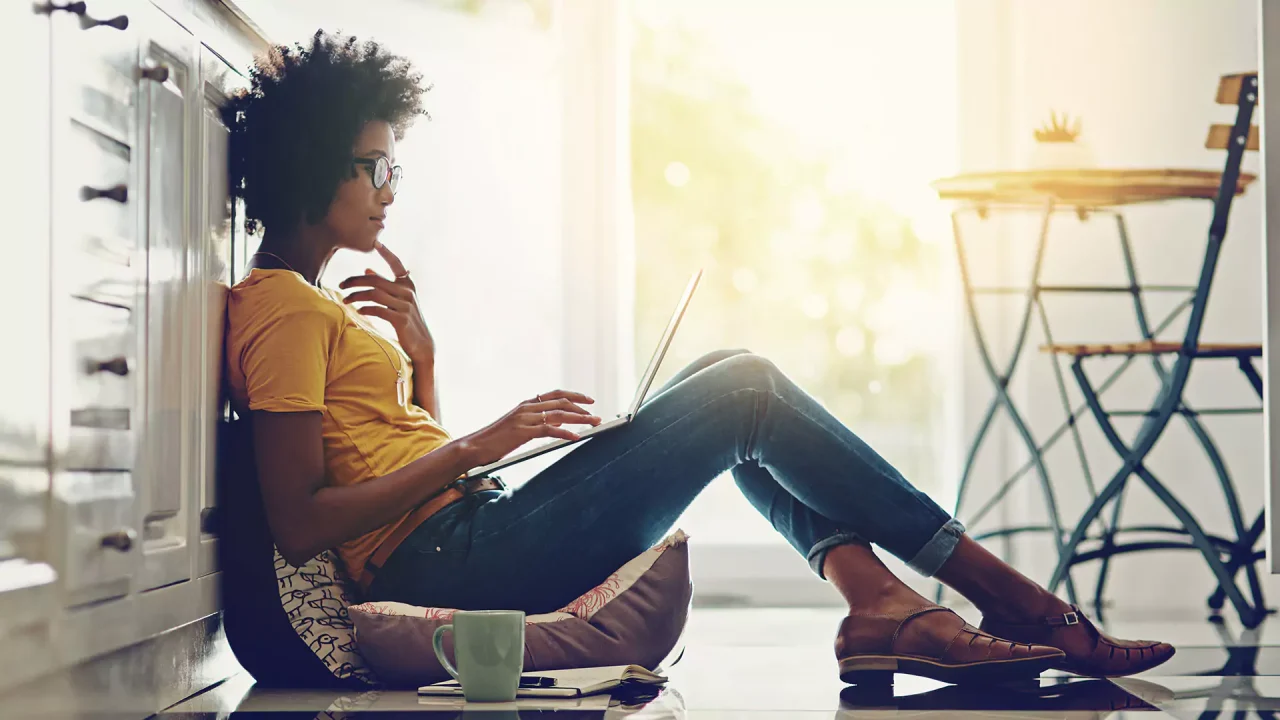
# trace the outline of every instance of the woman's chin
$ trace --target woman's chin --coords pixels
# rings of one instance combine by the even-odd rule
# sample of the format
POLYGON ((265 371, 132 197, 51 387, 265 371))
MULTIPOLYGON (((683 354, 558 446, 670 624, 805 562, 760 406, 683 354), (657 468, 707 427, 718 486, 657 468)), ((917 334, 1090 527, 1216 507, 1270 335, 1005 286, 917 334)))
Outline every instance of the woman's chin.
POLYGON ((366 237, 362 237, 351 242, 346 247, 354 251, 367 254, 375 251, 379 238, 375 235, 366 237))

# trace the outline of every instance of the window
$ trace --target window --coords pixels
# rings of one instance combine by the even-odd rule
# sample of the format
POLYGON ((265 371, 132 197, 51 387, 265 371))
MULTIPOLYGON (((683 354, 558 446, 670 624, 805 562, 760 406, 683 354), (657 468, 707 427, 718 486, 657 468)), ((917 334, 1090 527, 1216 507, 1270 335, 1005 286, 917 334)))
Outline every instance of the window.
MULTIPOLYGON (((953 173, 955 158, 954 10, 949 0, 913 3, 854 2, 738 3, 722 0, 635 0, 631 65, 631 146, 636 268, 635 363, 641 370, 692 267, 708 270, 659 376, 659 383, 708 350, 741 346, 768 357, 944 507, 951 449, 958 436, 943 412, 956 333, 946 293, 952 275, 947 209, 930 190, 929 181, 953 173)), ((728 476, 717 479, 679 522, 704 546, 776 546, 784 542, 743 498, 728 476)))

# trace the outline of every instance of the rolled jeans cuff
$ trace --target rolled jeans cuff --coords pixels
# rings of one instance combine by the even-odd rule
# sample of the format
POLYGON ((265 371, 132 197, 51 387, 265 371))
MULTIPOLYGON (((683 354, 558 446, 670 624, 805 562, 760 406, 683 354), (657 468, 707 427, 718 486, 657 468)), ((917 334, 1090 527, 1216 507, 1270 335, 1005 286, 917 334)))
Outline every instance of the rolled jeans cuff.
POLYGON ((856 534, 849 532, 839 532, 816 543, 808 552, 807 559, 814 572, 823 580, 827 579, 822 570, 828 551, 832 548, 840 545, 853 544, 866 544, 865 540, 856 534))
POLYGON ((958 520, 953 518, 943 525, 915 556, 907 562, 910 567, 925 577, 932 577, 942 566, 951 555, 965 531, 964 525, 958 520))

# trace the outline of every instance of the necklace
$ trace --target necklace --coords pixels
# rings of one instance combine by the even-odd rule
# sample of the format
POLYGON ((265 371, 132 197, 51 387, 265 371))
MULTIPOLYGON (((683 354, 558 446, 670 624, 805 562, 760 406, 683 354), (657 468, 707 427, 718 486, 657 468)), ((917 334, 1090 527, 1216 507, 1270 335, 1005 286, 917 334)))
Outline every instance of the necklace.
MULTIPOLYGON (((353 323, 369 336, 384 355, 396 373, 396 395, 398 404, 403 407, 408 403, 408 382, 405 372, 403 359, 392 360, 391 354, 383 344, 384 340, 373 330, 367 327, 359 320, 351 318, 353 323)), ((286 266, 291 271, 302 275, 282 258, 275 254, 265 251, 258 251, 253 255, 265 255, 273 258, 286 266)), ((347 312, 345 302, 343 305, 344 313, 351 317, 347 312)))
MULTIPOLYGON (((257 251, 252 255, 264 255, 273 258, 281 263, 291 271, 300 275, 301 276, 303 274, 298 271, 288 262, 279 256, 273 253, 265 251, 257 251)), ((318 277, 316 285, 318 286, 318 277)))

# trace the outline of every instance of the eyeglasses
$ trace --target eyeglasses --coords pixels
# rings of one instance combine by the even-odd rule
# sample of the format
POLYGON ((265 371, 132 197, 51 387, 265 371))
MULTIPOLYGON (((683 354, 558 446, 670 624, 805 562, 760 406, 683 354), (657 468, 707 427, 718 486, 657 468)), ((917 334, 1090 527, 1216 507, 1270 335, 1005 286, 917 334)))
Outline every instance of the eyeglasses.
POLYGON ((380 189, 389 182, 391 191, 395 194, 402 175, 402 169, 399 165, 391 166, 387 158, 383 157, 376 158, 353 158, 352 163, 369 167, 372 183, 375 189, 380 189))

